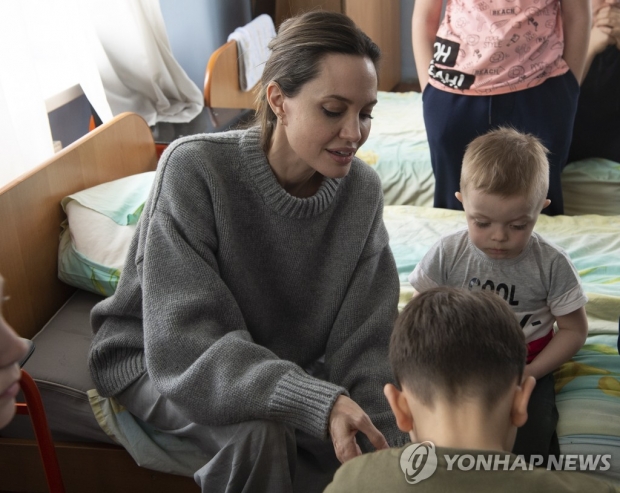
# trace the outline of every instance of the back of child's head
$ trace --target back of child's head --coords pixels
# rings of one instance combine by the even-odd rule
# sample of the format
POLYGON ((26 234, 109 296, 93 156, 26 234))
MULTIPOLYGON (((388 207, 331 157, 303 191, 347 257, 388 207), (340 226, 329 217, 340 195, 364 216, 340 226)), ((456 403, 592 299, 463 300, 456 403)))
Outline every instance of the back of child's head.
POLYGON ((487 291, 471 291, 443 286, 420 293, 407 305, 397 319, 391 339, 389 357, 397 382, 413 394, 426 406, 433 407, 436 398, 441 398, 455 404, 466 399, 478 399, 489 409, 516 383, 520 383, 526 359, 526 346, 523 332, 512 310, 501 297, 487 291))
POLYGON ((504 197, 515 196, 525 196, 537 202, 544 200, 547 194, 549 179, 549 164, 547 156, 548 152, 538 138, 530 134, 525 134, 508 127, 500 127, 474 139, 467 147, 463 160, 460 184, 460 191, 464 196, 468 190, 476 190, 488 194, 496 194, 504 197))

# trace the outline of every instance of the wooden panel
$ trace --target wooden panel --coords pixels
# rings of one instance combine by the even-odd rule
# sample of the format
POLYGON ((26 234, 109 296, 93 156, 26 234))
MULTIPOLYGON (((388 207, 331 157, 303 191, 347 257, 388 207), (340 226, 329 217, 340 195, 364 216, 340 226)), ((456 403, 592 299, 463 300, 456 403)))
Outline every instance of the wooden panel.
POLYGON ((379 73, 379 90, 390 91, 400 82, 401 74, 400 20, 400 0, 345 0, 345 12, 380 48, 382 52, 382 58, 379 73))
POLYGON ((0 189, 0 223, 2 230, 0 237, 0 273, 5 279, 5 294, 11 298, 3 304, 3 315, 19 334, 29 338, 38 332, 75 290, 57 278, 57 262, 60 228, 60 224, 65 217, 59 202, 65 196, 95 185, 137 173, 156 169, 157 157, 150 129, 144 120, 136 114, 125 113, 94 130, 60 152, 37 168, 0 189))
POLYGON ((268 14, 273 20, 275 17, 276 0, 251 0, 252 8, 252 17, 254 18, 262 14, 268 14))
MULTIPOLYGON (((139 467, 124 449, 108 445, 98 445, 63 443, 56 443, 56 450, 60 464, 62 477, 67 493, 100 493, 121 492, 144 493, 196 493, 201 490, 191 478, 157 472, 139 467)), ((35 443, 26 440, 0 439, 0 487, 1 491, 22 492, 46 492, 47 488, 39 453, 35 443)))
POLYGON ((315 9, 320 9, 328 11, 340 12, 344 12, 343 4, 343 0, 276 0, 276 14, 275 23, 278 27, 284 19, 315 9))
POLYGON ((400 82, 401 74, 400 19, 400 0, 276 0, 276 25, 280 24, 286 18, 317 8, 329 11, 343 12, 348 16, 381 48, 383 56, 379 72, 379 90, 390 91, 400 82))
POLYGON ((206 107, 221 108, 242 108, 255 109, 255 92, 258 88, 258 84, 250 91, 245 92, 241 90, 239 82, 238 57, 237 45, 235 41, 231 40, 214 52, 211 56, 208 63, 205 75, 204 98, 206 107))

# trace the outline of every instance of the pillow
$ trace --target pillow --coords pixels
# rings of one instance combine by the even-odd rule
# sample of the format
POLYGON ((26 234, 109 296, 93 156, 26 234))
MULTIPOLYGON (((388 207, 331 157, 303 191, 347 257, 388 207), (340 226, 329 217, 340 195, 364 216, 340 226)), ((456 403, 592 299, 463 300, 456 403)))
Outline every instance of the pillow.
POLYGON ((597 214, 609 216, 620 215, 620 163, 601 158, 589 158, 568 164, 562 174, 562 186, 564 197, 565 215, 573 215, 597 214))
POLYGON ((106 296, 113 294, 117 285, 132 237, 154 179, 155 171, 130 176, 93 187, 65 197, 60 203, 68 218, 61 224, 58 270, 59 279, 73 286, 106 296))

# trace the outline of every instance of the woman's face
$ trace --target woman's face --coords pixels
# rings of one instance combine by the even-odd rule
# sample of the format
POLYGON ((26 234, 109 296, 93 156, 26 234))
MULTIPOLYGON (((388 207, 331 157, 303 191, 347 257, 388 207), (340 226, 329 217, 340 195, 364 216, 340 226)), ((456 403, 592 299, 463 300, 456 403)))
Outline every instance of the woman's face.
POLYGON ((9 423, 15 413, 15 397, 19 390, 20 369, 18 363, 26 354, 28 349, 27 343, 18 336, 2 317, 1 304, 4 299, 4 280, 0 275, 0 429, 9 423))
POLYGON ((289 98, 284 96, 280 111, 283 122, 278 124, 285 135, 287 161, 295 163, 298 168, 308 168, 330 178, 344 177, 348 173, 355 153, 368 137, 371 125, 371 113, 376 102, 377 90, 377 79, 376 70, 371 60, 359 56, 336 54, 328 54, 321 61, 319 75, 304 85, 296 96, 289 98))

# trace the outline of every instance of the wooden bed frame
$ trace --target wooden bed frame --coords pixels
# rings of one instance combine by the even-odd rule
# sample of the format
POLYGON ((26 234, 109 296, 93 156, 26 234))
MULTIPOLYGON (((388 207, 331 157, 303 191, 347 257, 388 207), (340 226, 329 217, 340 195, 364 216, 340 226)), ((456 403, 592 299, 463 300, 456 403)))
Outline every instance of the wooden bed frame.
MULTIPOLYGON (((60 204, 62 197, 89 187, 126 176, 155 169, 157 165, 155 145, 149 127, 139 115, 124 113, 86 135, 37 168, 0 189, 0 274, 5 278, 4 291, 11 298, 3 303, 3 316, 21 336, 29 338, 35 335, 76 290, 57 279, 57 270, 60 224, 65 217, 60 204)), ((64 442, 55 444, 67 493, 100 492, 196 492, 200 489, 191 478, 160 473, 139 467, 123 448, 109 445, 64 442)), ((47 491, 42 467, 35 441, 0 438, 0 491, 31 492, 47 491)))
POLYGON ((216 108, 227 108, 256 109, 255 100, 258 83, 252 90, 245 92, 240 89, 239 79, 238 58, 238 53, 236 41, 231 40, 216 50, 211 56, 207 66, 205 75, 204 96, 205 106, 216 108))

